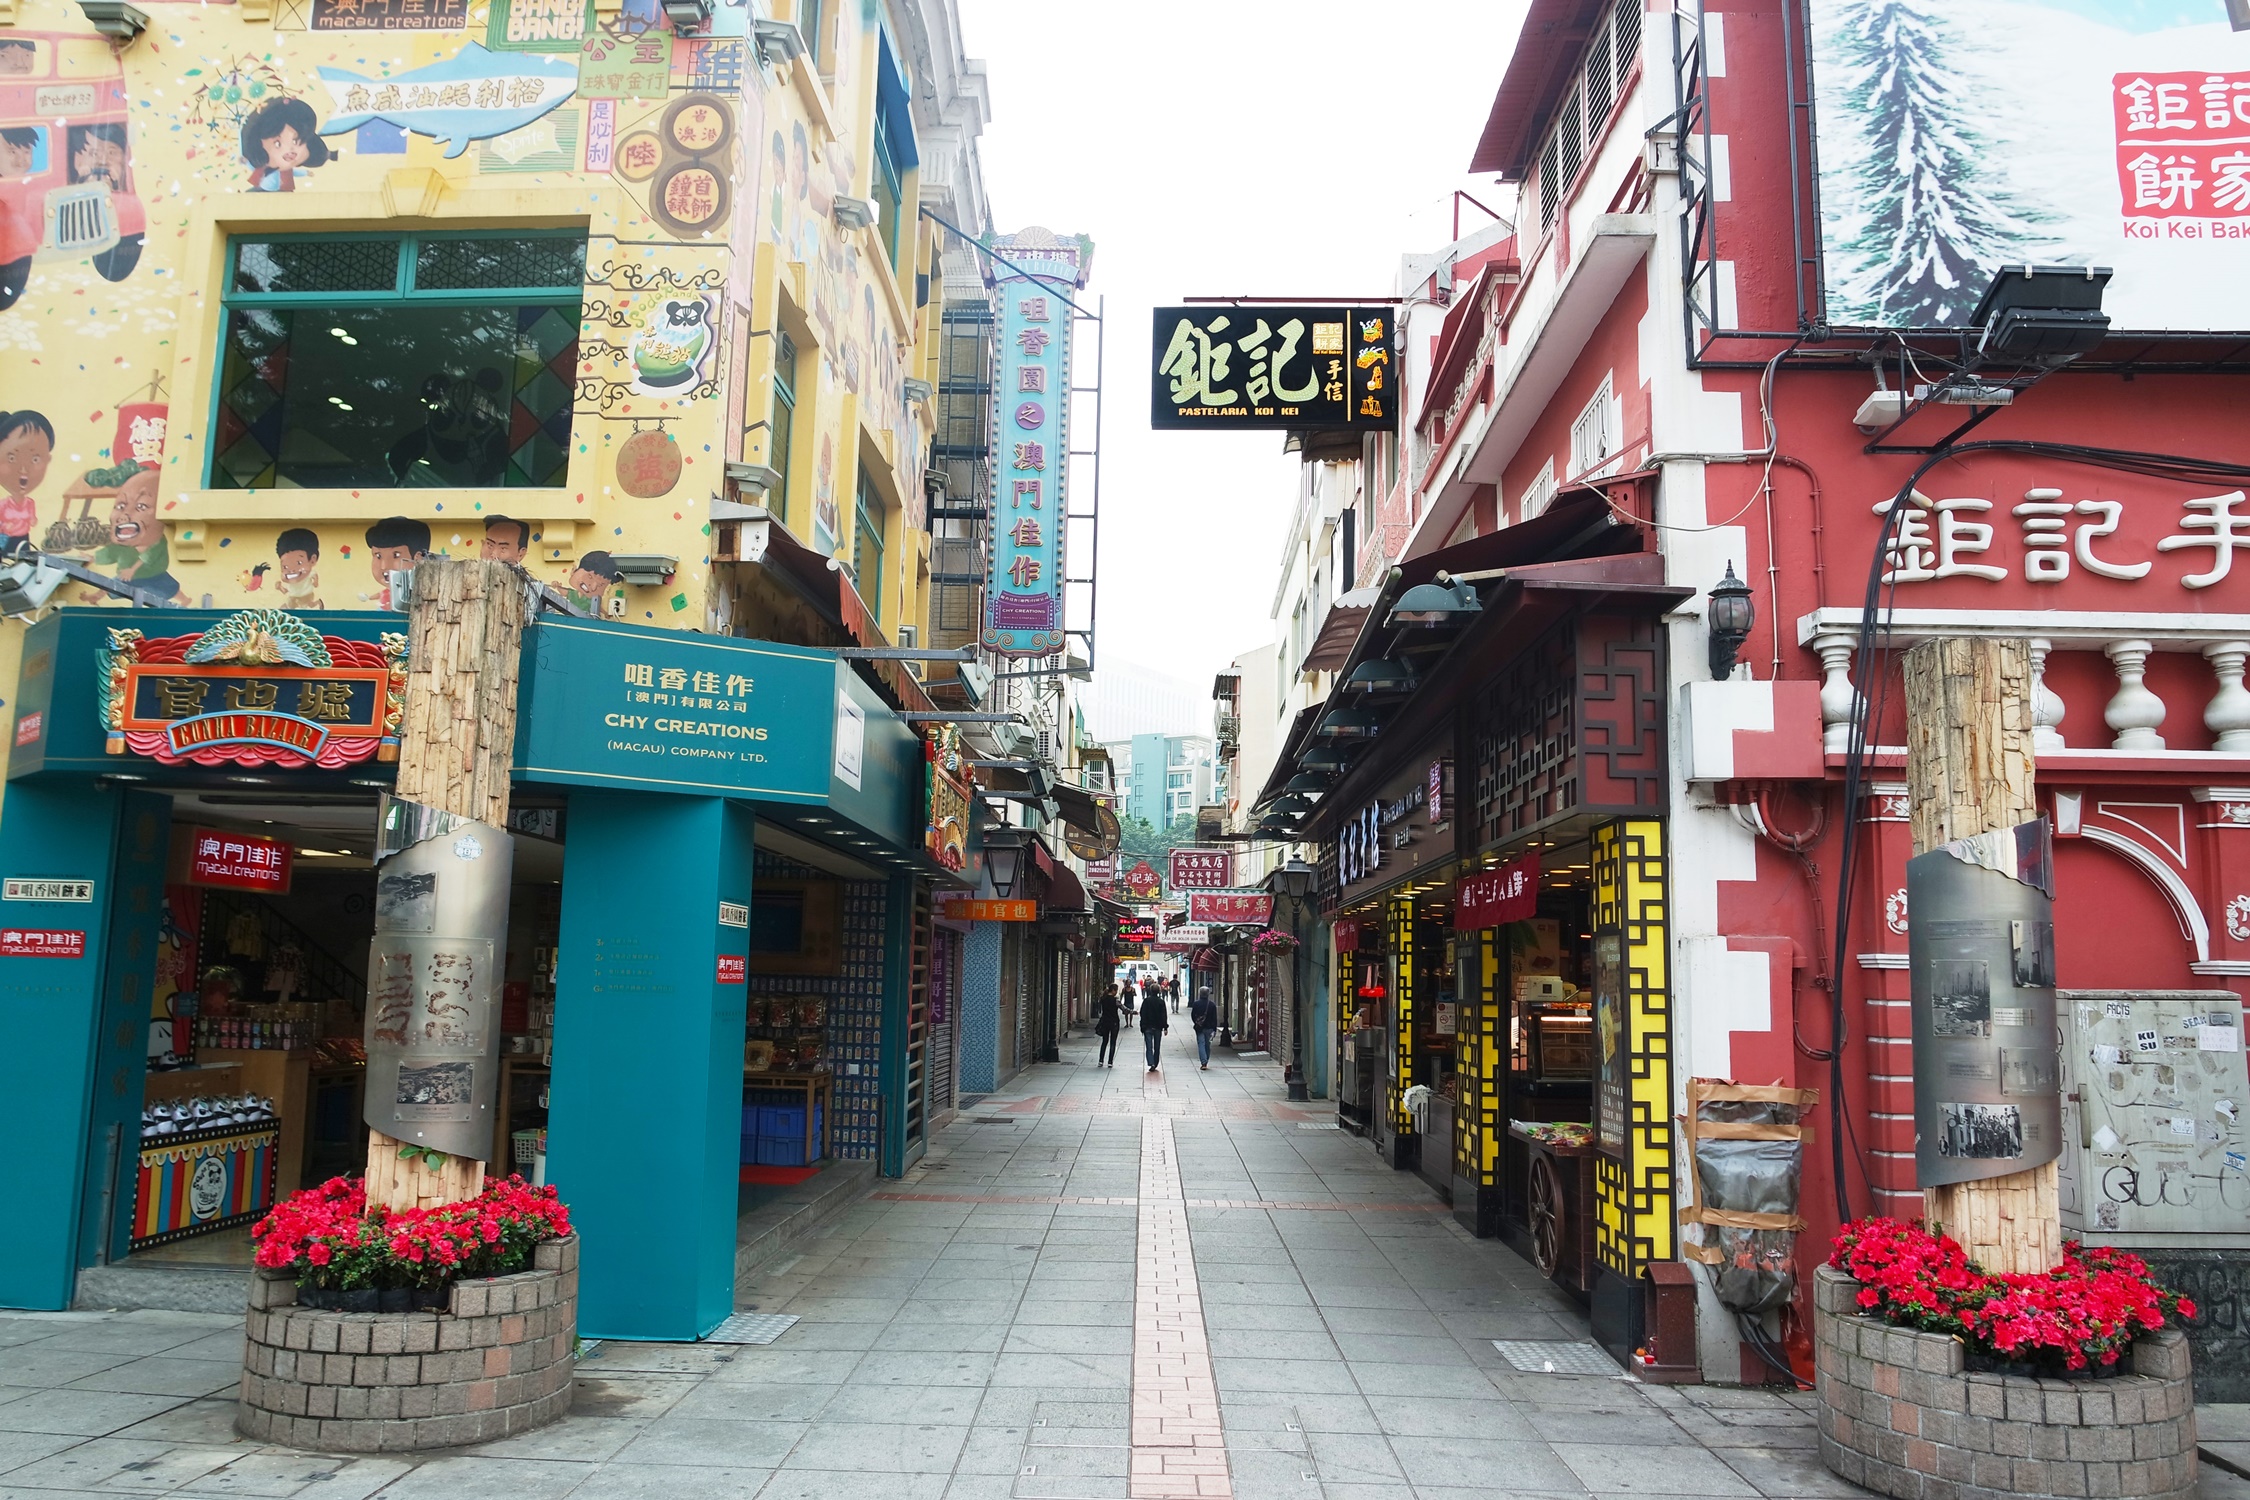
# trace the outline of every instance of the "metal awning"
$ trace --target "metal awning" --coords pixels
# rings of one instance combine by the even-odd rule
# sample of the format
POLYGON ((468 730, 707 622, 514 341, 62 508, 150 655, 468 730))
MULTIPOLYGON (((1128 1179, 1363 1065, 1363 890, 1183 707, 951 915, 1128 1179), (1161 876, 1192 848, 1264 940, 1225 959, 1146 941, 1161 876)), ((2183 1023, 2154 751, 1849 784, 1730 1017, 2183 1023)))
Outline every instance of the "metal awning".
POLYGON ((1347 658, 1381 592, 1379 584, 1348 591, 1333 600, 1300 665, 1300 672, 1332 671, 1347 658))

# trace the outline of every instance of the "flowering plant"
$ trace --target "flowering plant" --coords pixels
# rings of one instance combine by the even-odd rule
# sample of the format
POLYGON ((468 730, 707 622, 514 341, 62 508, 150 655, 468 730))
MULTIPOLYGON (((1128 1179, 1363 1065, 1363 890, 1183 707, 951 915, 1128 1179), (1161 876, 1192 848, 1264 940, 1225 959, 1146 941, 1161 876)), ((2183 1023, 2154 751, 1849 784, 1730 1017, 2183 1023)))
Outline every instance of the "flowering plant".
POLYGON ((528 1268, 536 1244, 570 1234, 569 1214, 553 1187, 532 1188, 516 1175, 489 1183, 478 1197, 447 1205, 399 1210, 367 1206, 363 1180, 338 1178, 286 1198, 252 1226, 256 1263, 261 1267, 296 1270, 300 1288, 345 1291, 441 1287, 452 1280, 512 1274, 528 1268))
POLYGON ((1295 951, 1299 945, 1298 941, 1292 934, 1274 929, 1267 929, 1255 934, 1250 945, 1253 952, 1262 955, 1284 955, 1295 951))
POLYGON ((2192 1319, 2197 1315, 2193 1302, 2155 1284, 2143 1259, 2121 1250, 2065 1242, 2062 1264, 2046 1273, 1996 1274, 1984 1271, 1949 1237, 1891 1218, 1871 1217, 1845 1225, 1834 1240, 1829 1264, 1860 1282, 1857 1300, 1863 1310, 1892 1324, 1959 1337, 1975 1355, 2044 1372, 2065 1373, 2112 1368, 2138 1335, 2164 1327, 2167 1318, 2192 1319))

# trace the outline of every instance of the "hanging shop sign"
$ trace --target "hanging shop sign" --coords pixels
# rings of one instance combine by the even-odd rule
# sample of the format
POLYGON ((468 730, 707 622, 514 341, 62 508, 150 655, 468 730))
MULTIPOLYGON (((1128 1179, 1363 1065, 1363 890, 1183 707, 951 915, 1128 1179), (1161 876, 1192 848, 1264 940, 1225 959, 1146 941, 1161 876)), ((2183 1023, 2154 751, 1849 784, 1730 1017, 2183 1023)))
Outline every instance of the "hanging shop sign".
POLYGON ((2250 326, 2250 284, 2231 273, 2250 227, 2250 35, 2223 25, 2231 5, 2151 5, 2115 0, 2040 7, 2036 26, 2000 0, 1961 0, 1944 8, 1942 24, 1868 30, 1859 6, 1822 4, 1807 11, 1827 322, 1843 328, 1962 326, 2001 265, 2052 261, 2058 237, 2070 245, 2069 261, 2115 268, 2103 305, 2118 330, 2226 331, 2250 326), (2007 150, 2000 122, 2037 117, 2048 150, 2007 150))
POLYGON ((1257 892, 1225 891, 1191 891, 1188 895, 1187 915, 1190 921, 1210 924, 1266 926, 1271 922, 1274 904, 1273 895, 1257 892))
POLYGON ((1528 853, 1497 868, 1462 877, 1457 884, 1454 926, 1458 931, 1475 931, 1531 919, 1535 914, 1541 863, 1538 853, 1528 853))
POLYGON ((2006 1176, 2054 1161, 2061 1153, 2060 1063, 2056 1017, 2052 853, 2049 824, 2043 820, 1955 841, 1907 861, 1908 940, 1913 1031, 1917 1186, 1927 1187, 2006 1176))
POLYGON ((1448 757, 1430 762, 1427 775, 1426 806, 1429 819, 1433 826, 1441 826, 1446 822, 1452 801, 1453 763, 1448 757))
POLYGON ((1154 917, 1127 917, 1117 919, 1115 926, 1117 940, 1123 943, 1144 944, 1155 941, 1157 936, 1157 925, 1154 917))
POLYGON ((1064 649, 1064 580, 1070 434, 1072 294, 1084 285, 1089 254, 1085 242, 1036 231, 999 240, 993 248, 1008 261, 988 260, 999 320, 992 430, 1002 472, 996 488, 983 644, 999 655, 1017 658, 1050 655, 1064 649))
POLYGON ((1223 889, 1232 884, 1233 855, 1231 851, 1221 848, 1178 848, 1170 851, 1168 883, 1176 891, 1223 889))
POLYGON ((1156 901, 1162 894, 1162 878, 1154 866, 1145 859, 1136 862, 1125 874, 1122 882, 1125 894, 1129 900, 1137 902, 1156 901))
POLYGON ((1191 922, 1174 926, 1163 932, 1154 946, 1161 951, 1178 951, 1206 947, 1211 939, 1209 925, 1191 922))
POLYGON ((1390 431, 1396 428, 1398 409, 1391 309, 1325 305, 1210 305, 1155 308, 1150 420, 1157 430, 1257 429, 1390 431))
POLYGON ((1335 951, 1340 953, 1355 952, 1359 949, 1361 940, 1361 923, 1356 919, 1344 919, 1336 922, 1333 929, 1335 951))
POLYGON ((1039 921, 1039 904, 1036 900, 951 897, 940 891, 936 904, 938 914, 953 921, 1026 923, 1039 921))
POLYGON ((925 732, 924 742, 927 770, 927 818, 924 841, 926 853, 942 868, 956 873, 964 869, 967 861, 967 832, 973 795, 957 728, 941 724, 925 732))
POLYGON ((275 894, 287 893, 291 884, 294 850, 288 843, 257 836, 198 827, 192 831, 189 884, 252 890, 275 894))
POLYGON ((230 614, 199 634, 149 638, 137 630, 109 628, 93 653, 96 706, 110 755, 135 755, 170 764, 340 768, 374 759, 395 760, 404 698, 406 636, 393 631, 377 642, 324 636, 300 614, 274 608, 230 614))

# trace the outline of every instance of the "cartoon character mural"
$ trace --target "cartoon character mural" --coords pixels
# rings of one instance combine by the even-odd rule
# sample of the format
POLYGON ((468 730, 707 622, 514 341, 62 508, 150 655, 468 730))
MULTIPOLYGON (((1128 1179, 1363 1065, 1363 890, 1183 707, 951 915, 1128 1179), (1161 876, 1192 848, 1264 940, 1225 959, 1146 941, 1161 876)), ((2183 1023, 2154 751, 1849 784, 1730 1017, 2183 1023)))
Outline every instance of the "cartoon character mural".
POLYGON ((0 311, 12 307, 28 288, 34 259, 88 260, 105 281, 123 281, 137 265, 145 238, 146 211, 133 186, 125 77, 115 54, 89 78, 88 40, 108 51, 98 39, 35 32, 0 39, 0 311), (60 58, 65 45, 73 49, 69 67, 60 58))
POLYGON ((0 414, 0 548, 11 549, 29 541, 38 519, 37 506, 33 493, 47 473, 55 445, 55 431, 49 419, 37 411, 27 410, 0 414))
POLYGON ((321 133, 312 107, 302 99, 284 96, 270 99, 244 119, 240 137, 241 155, 250 172, 250 187, 256 192, 292 192, 315 169, 326 164, 334 153, 321 133))
POLYGON ((485 560, 523 566, 528 561, 530 545, 533 539, 532 528, 528 522, 496 514, 486 517, 479 556, 485 560))
POLYGON ((374 523, 365 532, 371 574, 377 586, 375 594, 360 597, 386 610, 403 607, 403 601, 394 602, 391 575, 395 572, 410 572, 418 561, 431 551, 432 538, 430 526, 424 521, 402 516, 392 516, 374 523))
POLYGON ((568 582, 567 591, 575 602, 597 615, 607 615, 609 595, 622 574, 609 552, 596 550, 584 554, 572 570, 568 582))
POLYGON ((319 536, 309 528, 297 527, 281 531, 275 544, 280 573, 278 584, 282 608, 294 610, 317 610, 323 607, 319 594, 319 578, 316 570, 321 552, 319 536))
MULTIPOLYGON (((92 561, 96 568, 112 572, 121 580, 133 584, 144 599, 185 602, 188 595, 170 573, 169 543, 158 515, 158 469, 139 468, 117 488, 112 506, 107 543, 95 550, 92 561)), ((86 602, 99 602, 106 596, 90 592, 86 602)))

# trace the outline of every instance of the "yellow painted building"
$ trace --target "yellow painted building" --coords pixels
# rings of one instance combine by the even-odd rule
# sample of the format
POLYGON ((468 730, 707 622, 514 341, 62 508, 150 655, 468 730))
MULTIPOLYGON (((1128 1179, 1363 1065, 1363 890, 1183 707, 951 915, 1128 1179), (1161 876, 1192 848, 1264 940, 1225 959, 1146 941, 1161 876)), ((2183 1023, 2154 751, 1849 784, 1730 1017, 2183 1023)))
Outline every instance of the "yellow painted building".
MULTIPOLYGON (((942 230, 921 214, 915 66, 958 50, 943 6, 782 0, 779 18, 712 0, 465 0, 146 0, 138 33, 105 37, 75 0, 0 0, 0 509, 0 532, 192 606, 385 607, 388 572, 422 550, 474 556, 490 542, 614 618, 663 626, 769 634, 714 550, 713 506, 764 505, 807 550, 836 558, 873 622, 892 638, 926 614, 928 541, 924 505, 942 230)), ((73 583, 55 602, 99 598, 73 583)))

